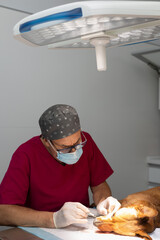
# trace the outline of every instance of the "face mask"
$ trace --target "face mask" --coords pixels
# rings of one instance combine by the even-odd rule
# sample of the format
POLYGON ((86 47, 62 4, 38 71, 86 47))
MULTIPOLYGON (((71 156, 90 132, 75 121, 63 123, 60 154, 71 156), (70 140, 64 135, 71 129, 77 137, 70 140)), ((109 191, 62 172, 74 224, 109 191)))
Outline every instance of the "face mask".
POLYGON ((70 165, 73 164, 77 163, 81 156, 83 152, 83 149, 81 148, 72 153, 61 153, 57 152, 57 157, 60 161, 70 165))
MULTIPOLYGON (((84 149, 80 148, 78 149, 74 152, 70 153, 67 153, 63 154, 65 153, 60 153, 57 151, 56 151, 57 155, 57 157, 56 155, 57 159, 64 163, 69 164, 67 165, 71 165, 77 163, 81 156, 83 152, 83 150, 84 149)), ((55 150, 56 150, 51 143, 49 142, 51 141, 48 141, 51 147, 55 150)))

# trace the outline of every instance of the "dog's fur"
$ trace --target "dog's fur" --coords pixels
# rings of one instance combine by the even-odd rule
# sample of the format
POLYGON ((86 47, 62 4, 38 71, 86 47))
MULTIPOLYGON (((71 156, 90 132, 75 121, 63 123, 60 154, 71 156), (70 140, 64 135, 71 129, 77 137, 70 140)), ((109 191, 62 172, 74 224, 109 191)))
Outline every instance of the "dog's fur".
POLYGON ((154 232, 155 228, 160 227, 160 187, 156 187, 148 190, 129 195, 121 201, 120 199, 121 208, 114 214, 112 218, 108 218, 104 216, 97 217, 94 222, 94 225, 98 227, 98 229, 104 232, 114 232, 121 235, 134 236, 138 236, 143 238, 146 240, 153 240, 147 233, 154 232))

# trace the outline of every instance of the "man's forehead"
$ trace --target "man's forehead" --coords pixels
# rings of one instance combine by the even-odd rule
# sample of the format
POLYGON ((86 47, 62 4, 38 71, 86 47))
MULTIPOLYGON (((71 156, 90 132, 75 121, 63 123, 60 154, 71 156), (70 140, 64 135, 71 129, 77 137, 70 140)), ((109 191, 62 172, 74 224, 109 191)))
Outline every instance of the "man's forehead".
POLYGON ((79 143, 81 139, 81 132, 80 130, 75 133, 71 135, 61 139, 53 140, 52 141, 53 143, 59 146, 64 146, 64 147, 68 146, 69 147, 75 145, 79 143))

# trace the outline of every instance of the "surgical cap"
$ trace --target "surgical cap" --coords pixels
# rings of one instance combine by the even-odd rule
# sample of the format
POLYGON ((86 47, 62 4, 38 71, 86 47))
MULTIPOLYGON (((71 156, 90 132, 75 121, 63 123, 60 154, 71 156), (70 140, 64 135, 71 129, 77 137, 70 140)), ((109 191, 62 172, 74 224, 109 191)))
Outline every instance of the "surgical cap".
POLYGON ((61 139, 71 135, 80 130, 80 122, 79 117, 75 109, 72 107, 68 105, 62 104, 57 104, 47 109, 41 116, 39 120, 39 124, 41 129, 42 135, 45 138, 51 140, 61 139))

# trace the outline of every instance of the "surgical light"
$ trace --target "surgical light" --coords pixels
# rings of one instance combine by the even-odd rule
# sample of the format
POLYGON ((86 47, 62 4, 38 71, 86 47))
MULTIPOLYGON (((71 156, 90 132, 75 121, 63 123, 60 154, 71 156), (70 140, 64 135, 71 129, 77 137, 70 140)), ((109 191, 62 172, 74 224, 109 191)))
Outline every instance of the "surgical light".
POLYGON ((99 71, 106 71, 106 48, 118 46, 122 46, 137 43, 141 43, 154 40, 160 38, 160 3, 151 1, 84 1, 82 2, 75 2, 51 8, 29 16, 17 23, 14 28, 14 35, 17 39, 33 46, 42 46, 47 45, 49 49, 60 48, 84 48, 95 47, 96 51, 97 67, 99 71))

